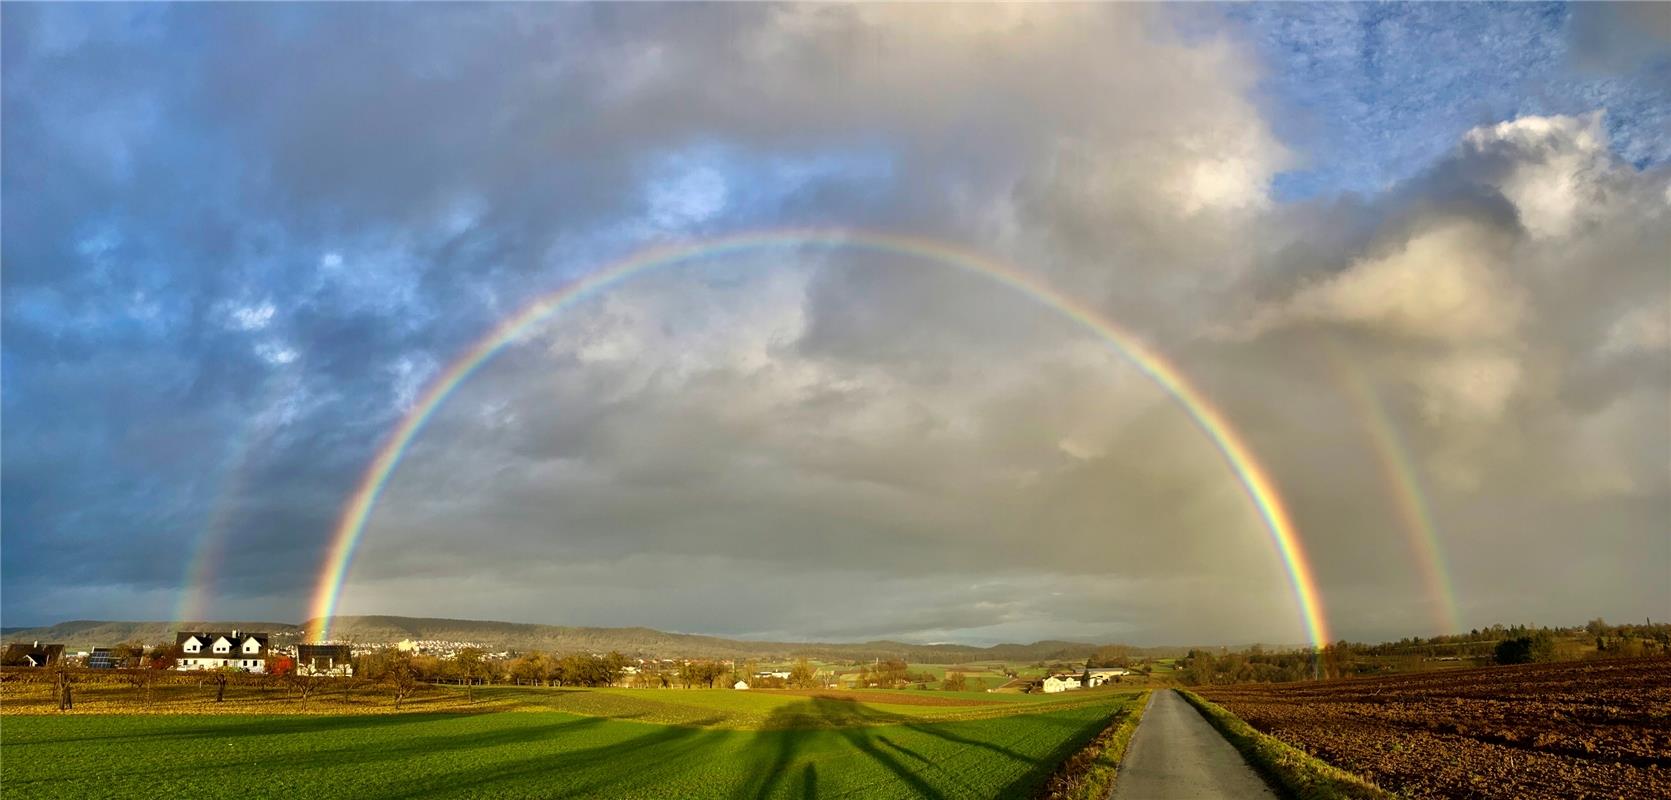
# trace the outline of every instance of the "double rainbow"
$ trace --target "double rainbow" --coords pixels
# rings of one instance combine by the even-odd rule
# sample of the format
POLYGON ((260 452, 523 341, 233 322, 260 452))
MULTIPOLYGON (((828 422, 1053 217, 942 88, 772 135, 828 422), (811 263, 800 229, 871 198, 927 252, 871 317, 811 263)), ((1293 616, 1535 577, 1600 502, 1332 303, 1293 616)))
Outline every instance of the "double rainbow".
POLYGON ((1175 366, 1140 340, 1083 303, 1006 264, 932 240, 891 234, 844 230, 800 229, 749 233, 649 249, 627 257, 534 300, 479 339, 435 378, 381 445, 338 520, 314 593, 309 632, 313 641, 325 641, 356 551, 377 498, 413 440, 438 408, 472 373, 532 326, 588 296, 658 268, 748 251, 812 248, 862 250, 906 257, 910 260, 960 269, 1011 288, 1091 331, 1126 360, 1170 394, 1217 449, 1252 502, 1287 573, 1308 639, 1317 647, 1330 640, 1312 571, 1294 526, 1272 479, 1225 417, 1175 366))
POLYGON ((1340 345, 1331 339, 1325 339, 1325 349, 1364 425, 1385 477, 1434 609, 1434 623, 1442 634, 1454 634, 1462 631, 1457 603, 1434 517, 1426 498, 1418 472, 1384 404, 1362 370, 1343 353, 1340 345))

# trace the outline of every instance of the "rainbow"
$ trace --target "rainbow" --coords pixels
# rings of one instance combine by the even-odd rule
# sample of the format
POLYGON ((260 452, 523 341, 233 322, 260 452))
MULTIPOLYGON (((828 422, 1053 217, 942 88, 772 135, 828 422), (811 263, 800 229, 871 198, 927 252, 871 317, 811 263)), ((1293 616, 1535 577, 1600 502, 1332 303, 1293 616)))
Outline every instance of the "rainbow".
POLYGON ((1435 616, 1434 621, 1443 634, 1461 633, 1457 604, 1440 542, 1437 528, 1416 469, 1383 403, 1361 369, 1344 356, 1338 343, 1327 339, 1326 350, 1340 376, 1348 397, 1355 406, 1380 462, 1408 539, 1421 571, 1435 616))
POLYGON ((234 441, 228 466, 224 468, 214 506, 198 535, 192 557, 187 563, 182 591, 177 599, 173 620, 180 623, 199 622, 211 619, 208 609, 213 577, 222 564, 227 539, 237 515, 237 500, 248 484, 251 454, 269 442, 280 426, 278 418, 269 411, 277 398, 297 391, 304 361, 300 358, 287 364, 280 374, 266 379, 261 407, 264 411, 250 419, 242 428, 234 441))
POLYGON ((635 253, 538 298, 482 336, 432 381, 382 444, 341 513, 328 547, 311 606, 309 634, 314 641, 325 641, 357 547, 377 499, 406 450, 436 410, 472 373, 533 325, 592 294, 658 268, 742 252, 775 249, 827 248, 873 251, 961 269, 1017 291, 1086 328, 1171 395, 1218 450, 1252 502, 1287 573, 1309 642, 1320 648, 1330 640, 1313 573, 1293 523, 1272 478, 1222 413, 1173 365, 1131 333, 1101 316, 1090 306, 1062 294, 1016 268, 933 240, 884 233, 820 229, 792 229, 738 234, 720 238, 655 247, 635 253))

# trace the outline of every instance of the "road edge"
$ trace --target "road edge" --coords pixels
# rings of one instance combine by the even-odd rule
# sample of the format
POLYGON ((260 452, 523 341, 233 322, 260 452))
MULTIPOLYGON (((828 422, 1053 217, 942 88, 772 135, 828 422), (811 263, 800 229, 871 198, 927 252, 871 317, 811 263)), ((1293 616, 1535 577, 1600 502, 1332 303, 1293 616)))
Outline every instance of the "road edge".
POLYGON ((1130 710, 1116 714, 1112 722, 1082 749, 1062 762, 1034 795, 1034 800, 1103 800, 1111 792, 1126 750, 1153 696, 1153 689, 1144 689, 1133 702, 1130 710))
POLYGON ((1190 691, 1174 689, 1210 723, 1279 794, 1292 800, 1397 800, 1396 795, 1357 775, 1323 761, 1274 737, 1260 732, 1226 709, 1190 691))

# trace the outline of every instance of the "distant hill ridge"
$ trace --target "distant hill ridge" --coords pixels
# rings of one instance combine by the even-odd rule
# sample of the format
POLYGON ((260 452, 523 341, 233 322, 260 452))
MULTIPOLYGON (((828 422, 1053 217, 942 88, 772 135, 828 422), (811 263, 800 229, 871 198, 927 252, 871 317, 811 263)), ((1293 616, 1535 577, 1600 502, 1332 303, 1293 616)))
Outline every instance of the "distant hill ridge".
MULTIPOLYGON (((743 640, 696 634, 671 633, 642 627, 611 628, 558 626, 507 622, 375 615, 334 617, 331 628, 332 639, 371 644, 393 643, 406 639, 478 642, 494 649, 559 652, 604 652, 612 650, 635 656, 709 658, 760 658, 802 656, 831 660, 844 659, 899 658, 918 663, 953 663, 987 660, 1026 661, 1053 660, 1082 660, 1103 645, 1080 642, 1048 640, 1025 644, 1000 644, 987 647, 951 644, 917 644, 885 640, 856 643, 798 643, 743 640)), ((300 638, 309 623, 118 621, 75 620, 47 627, 5 629, 5 640, 62 642, 76 650, 136 639, 148 643, 173 640, 175 630, 249 630, 269 632, 282 644, 300 638)), ((1131 648, 1131 654, 1161 657, 1183 655, 1184 647, 1131 648)))

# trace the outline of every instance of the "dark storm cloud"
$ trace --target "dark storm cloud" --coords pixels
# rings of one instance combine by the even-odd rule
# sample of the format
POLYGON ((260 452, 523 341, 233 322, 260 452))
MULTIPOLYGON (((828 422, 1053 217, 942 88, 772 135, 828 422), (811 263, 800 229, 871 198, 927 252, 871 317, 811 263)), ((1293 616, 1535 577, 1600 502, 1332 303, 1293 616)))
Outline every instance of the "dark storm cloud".
MULTIPOLYGON (((210 594, 223 616, 299 617, 341 505, 393 424, 474 338, 535 296, 648 242, 756 227, 830 224, 932 235, 1013 263, 1124 324, 1179 363, 1246 435, 1291 504, 1341 634, 1367 637, 1431 631, 1434 610, 1338 360, 1376 388, 1429 489, 1469 623, 1649 612, 1671 604, 1652 574, 1670 560, 1667 413, 1666 177, 1650 107, 1663 57, 1651 41, 1610 62, 1592 44, 1611 23, 1574 15, 1574 63, 1621 76, 1598 95, 1576 78, 1528 115, 1516 109, 1461 125, 1443 113, 1367 172, 1399 178, 1364 191, 1363 168, 1293 204, 1274 199, 1286 171, 1342 149, 1272 125, 1270 40, 1308 47, 1303 29, 1248 43, 1261 20, 1128 7, 350 6, 11 7, 4 31, 4 564, 7 625, 79 616, 166 616, 199 541, 219 542, 210 594), (1524 580, 1569 585, 1595 607, 1519 589, 1524 580)), ((657 274, 581 303, 500 354, 451 397, 411 449, 374 512, 343 610, 629 625, 789 638, 1299 640, 1290 587, 1250 505, 1214 449, 1161 391, 1095 338, 1049 309, 962 272, 883 255, 806 250, 743 255, 657 274)), ((1548 15, 1503 14, 1460 21, 1518 32, 1502 41, 1549 42, 1548 15)), ((1340 115, 1342 142, 1387 109, 1340 115)), ((1392 18, 1378 23, 1404 37, 1426 23, 1392 18)), ((1460 75, 1502 69, 1482 60, 1454 66, 1460 75)))

